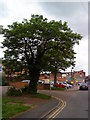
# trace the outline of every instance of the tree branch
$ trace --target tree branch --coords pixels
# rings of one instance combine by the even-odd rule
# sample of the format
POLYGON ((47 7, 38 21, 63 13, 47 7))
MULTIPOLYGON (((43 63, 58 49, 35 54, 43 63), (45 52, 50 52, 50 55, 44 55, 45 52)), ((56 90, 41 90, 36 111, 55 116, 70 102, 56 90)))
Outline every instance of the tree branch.
POLYGON ((32 51, 31 46, 29 46, 32 58, 34 58, 34 53, 32 51))
POLYGON ((24 51, 26 58, 27 63, 29 64, 29 56, 27 55, 27 51, 26 47, 27 45, 27 41, 25 39, 25 51, 24 51))

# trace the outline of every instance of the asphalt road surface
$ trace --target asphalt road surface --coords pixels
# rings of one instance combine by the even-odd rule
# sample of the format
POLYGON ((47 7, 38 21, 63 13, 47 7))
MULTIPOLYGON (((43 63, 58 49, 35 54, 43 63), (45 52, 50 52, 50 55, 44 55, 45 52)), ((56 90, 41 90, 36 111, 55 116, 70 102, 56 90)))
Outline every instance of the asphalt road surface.
POLYGON ((66 105, 64 109, 63 107, 63 110, 57 114, 58 115, 54 117, 57 118, 88 118, 88 91, 86 90, 78 90, 77 86, 76 89, 74 86, 74 88, 69 90, 63 91, 51 91, 51 94, 50 91, 40 91, 40 92, 48 94, 50 94, 57 97, 62 99, 62 100, 66 101, 66 105))

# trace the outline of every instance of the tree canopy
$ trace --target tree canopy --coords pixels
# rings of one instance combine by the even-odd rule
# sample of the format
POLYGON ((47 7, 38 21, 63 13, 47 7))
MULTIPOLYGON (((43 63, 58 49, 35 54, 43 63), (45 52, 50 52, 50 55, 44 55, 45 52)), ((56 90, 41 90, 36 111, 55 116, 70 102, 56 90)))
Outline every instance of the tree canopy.
POLYGON ((10 68, 12 65, 12 70, 10 71, 17 70, 17 68, 26 68, 29 70, 30 82, 29 89, 30 87, 30 92, 36 92, 37 90, 37 82, 39 78, 40 72, 41 70, 45 68, 46 65, 52 66, 56 66, 61 69, 64 69, 74 63, 74 62, 71 63, 70 61, 71 59, 73 62, 75 52, 74 53, 73 47, 75 44, 79 44, 79 39, 80 41, 82 37, 80 34, 76 33, 75 33, 68 27, 67 22, 58 21, 52 20, 53 21, 48 21, 48 19, 43 17, 42 15, 32 15, 30 20, 25 19, 21 22, 23 23, 14 22, 12 25, 8 25, 8 28, 4 29, 3 30, 4 38, 5 38, 3 42, 2 43, 2 48, 6 47, 4 58, 4 64, 6 68, 7 64, 8 64, 10 68), (45 59, 51 61, 49 61, 45 63, 45 59))

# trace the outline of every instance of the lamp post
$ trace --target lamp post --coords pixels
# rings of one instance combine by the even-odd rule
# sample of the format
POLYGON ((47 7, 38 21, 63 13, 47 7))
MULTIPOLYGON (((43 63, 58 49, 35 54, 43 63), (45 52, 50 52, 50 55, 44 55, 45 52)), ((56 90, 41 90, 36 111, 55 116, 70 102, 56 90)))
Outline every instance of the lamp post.
POLYGON ((51 95, 51 71, 49 76, 50 82, 50 97, 51 95))
POLYGON ((73 74, 72 70, 75 68, 71 67, 71 82, 72 80, 72 76, 73 74))

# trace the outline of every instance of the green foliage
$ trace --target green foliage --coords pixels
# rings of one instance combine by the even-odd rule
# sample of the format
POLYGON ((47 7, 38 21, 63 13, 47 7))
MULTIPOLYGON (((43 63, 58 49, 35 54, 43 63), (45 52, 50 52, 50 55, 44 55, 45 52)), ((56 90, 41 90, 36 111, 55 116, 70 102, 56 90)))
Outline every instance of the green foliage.
POLYGON ((5 76, 2 76, 2 86, 8 86, 9 85, 9 81, 7 80, 5 76))
POLYGON ((2 34, 3 30, 3 26, 1 24, 0 26, 0 34, 2 34))
POLYGON ((66 90, 66 88, 61 88, 53 87, 50 89, 55 90, 66 90))
POLYGON ((8 80, 4 79, 6 80, 2 80, 2 86, 9 86, 9 84, 8 80))
POLYGON ((8 27, 7 29, 3 29, 4 38, 5 38, 3 42, 1 43, 3 44, 2 48, 6 47, 5 54, 5 55, 3 59, 3 64, 5 67, 5 72, 10 76, 16 72, 20 72, 20 75, 22 72, 24 68, 25 74, 26 76, 28 73, 31 81, 29 86, 31 92, 36 92, 37 90, 37 82, 39 78, 39 74, 41 70, 48 69, 53 72, 55 72, 59 70, 64 70, 71 65, 74 64, 74 57, 75 53, 73 49, 73 48, 75 44, 79 44, 79 40, 81 40, 82 36, 79 34, 75 33, 68 27, 67 22, 57 21, 53 20, 48 22, 47 18, 43 18, 43 16, 41 15, 32 15, 30 20, 25 19, 21 22, 23 23, 14 22, 12 25, 8 25, 8 27))
POLYGON ((22 91, 22 93, 28 93, 29 91, 29 86, 23 86, 25 87, 21 89, 22 91))
POLYGON ((16 79, 13 79, 12 82, 16 82, 16 79))
POLYGON ((9 87, 7 93, 8 96, 21 96, 22 94, 22 93, 21 89, 20 89, 13 87, 9 87))

